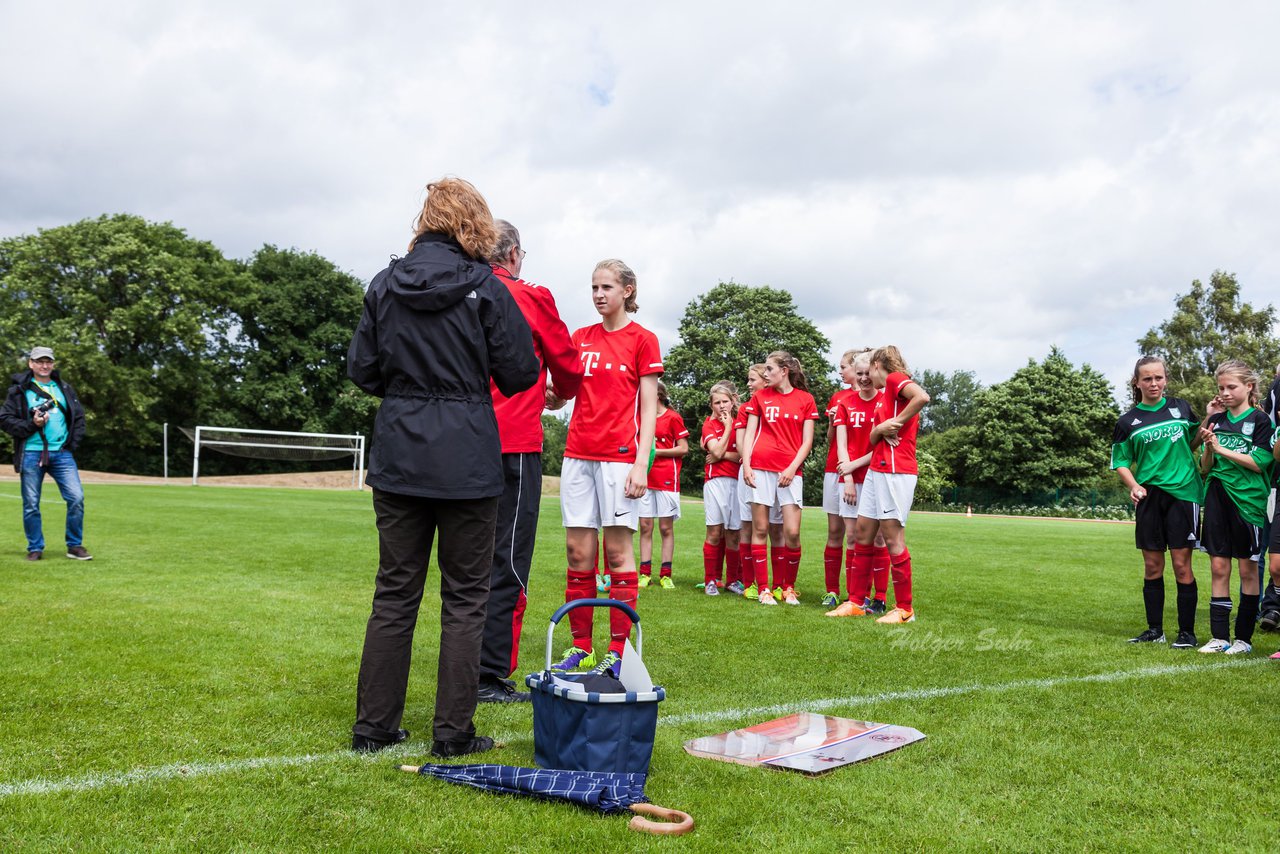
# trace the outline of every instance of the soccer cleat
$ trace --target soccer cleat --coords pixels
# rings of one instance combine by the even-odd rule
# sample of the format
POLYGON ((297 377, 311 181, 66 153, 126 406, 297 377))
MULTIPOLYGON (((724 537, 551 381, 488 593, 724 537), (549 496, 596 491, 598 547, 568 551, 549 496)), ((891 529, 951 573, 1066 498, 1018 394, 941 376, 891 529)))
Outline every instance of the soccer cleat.
POLYGON ((825 616, 832 617, 841 617, 864 616, 867 612, 863 609, 850 601, 846 601, 837 606, 835 609, 826 612, 825 616))
POLYGON ((839 597, 837 593, 828 591, 823 597, 820 603, 823 607, 831 608, 837 606, 839 603, 839 597))
POLYGON ((1280 660, 1280 650, 1268 657, 1272 660, 1280 660))
POLYGON ((777 587, 772 590, 773 596, 776 600, 782 600, 785 590, 781 587, 777 587))
POLYGON ((588 670, 596 665, 595 651, 585 651, 573 645, 563 653, 560 661, 551 665, 551 671, 567 672, 588 670))
POLYGON ((704 593, 709 596, 715 596, 719 595, 719 587, 715 581, 710 581, 705 584, 704 589, 704 593))
POLYGON ((872 599, 869 604, 864 604, 863 609, 867 614, 874 615, 881 615, 887 613, 887 605, 884 599, 872 599))
POLYGON ((1251 643, 1238 639, 1223 651, 1227 655, 1235 655, 1251 653, 1253 649, 1251 643))
POLYGON ((907 623, 915 621, 914 611, 895 607, 882 616, 877 618, 876 622, 886 624, 898 624, 907 623))
POLYGON ((600 676, 605 675, 615 678, 619 678, 621 663, 621 656, 615 652, 609 651, 602 658, 599 663, 592 668, 590 672, 594 675, 600 676))
POLYGON ((705 587, 706 582, 701 582, 694 585, 695 589, 698 589, 703 590, 705 587))
POLYGON ((1262 613, 1259 619, 1259 627, 1265 631, 1275 631, 1280 624, 1280 611, 1272 609, 1268 609, 1262 613))
POLYGON ((759 592, 758 602, 763 605, 776 606, 778 603, 770 590, 767 588, 759 592))
POLYGON ((793 588, 785 588, 783 596, 782 603, 789 605, 799 605, 800 603, 798 595, 793 588))
POLYGON ((671 576, 661 576, 659 580, 659 586, 663 589, 671 590, 675 588, 675 584, 671 576))
POLYGON ((1220 653, 1224 652, 1232 646, 1228 641, 1216 638, 1214 638, 1197 650, 1201 653, 1220 653))
POLYGON ((741 581, 734 581, 725 588, 727 592, 737 595, 742 595, 746 589, 741 581))
POLYGON ((611 574, 598 574, 596 584, 598 592, 603 593, 608 593, 611 586, 611 574))
POLYGON ((748 587, 744 588, 741 595, 745 598, 753 600, 758 599, 758 593, 756 585, 754 583, 748 587))
POLYGON ((1165 643, 1166 639, 1164 633, 1160 630, 1152 628, 1148 628, 1139 635, 1129 639, 1127 643, 1165 643))
POLYGON ((1180 631, 1175 640, 1171 645, 1171 649, 1189 649, 1194 648, 1198 645, 1198 641, 1194 633, 1187 631, 1180 631))
POLYGON ((647 574, 640 574, 638 580, 638 588, 647 588, 650 584, 651 580, 651 576, 647 574))

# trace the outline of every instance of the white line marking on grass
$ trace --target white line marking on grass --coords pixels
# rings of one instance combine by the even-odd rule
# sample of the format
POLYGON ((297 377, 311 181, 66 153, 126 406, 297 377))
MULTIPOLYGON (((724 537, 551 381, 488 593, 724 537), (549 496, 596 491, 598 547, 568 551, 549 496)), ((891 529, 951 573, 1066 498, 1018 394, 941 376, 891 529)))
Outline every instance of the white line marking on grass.
MULTIPOLYGON (((906 700, 927 700, 984 692, 997 693, 1021 690, 1042 690, 1080 684, 1098 684, 1266 664, 1265 659, 1193 665, 1162 665, 1132 670, 1084 675, 1030 679, 994 684, 974 683, 949 687, 927 688, 823 699, 660 717, 659 725, 665 727, 696 723, 709 723, 763 715, 864 706, 906 700)), ((87 791, 119 786, 247 771, 266 767, 277 768, 352 760, 351 751, 342 751, 287 757, 261 757, 210 763, 188 763, 136 769, 124 772, 107 772, 52 780, 40 778, 0 784, 0 798, 22 795, 40 795, 87 791)), ((426 744, 410 742, 363 758, 367 761, 383 761, 401 756, 422 755, 426 744)), ((531 731, 493 736, 500 742, 516 742, 531 738, 531 731)))

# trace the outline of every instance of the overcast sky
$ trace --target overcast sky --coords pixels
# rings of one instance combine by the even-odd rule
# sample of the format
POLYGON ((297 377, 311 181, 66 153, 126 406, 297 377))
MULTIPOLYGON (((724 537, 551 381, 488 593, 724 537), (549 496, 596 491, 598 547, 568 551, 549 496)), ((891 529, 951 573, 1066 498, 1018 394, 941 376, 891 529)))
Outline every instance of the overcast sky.
POLYGON ((670 350, 687 301, 724 280, 784 288, 841 350, 896 342, 915 368, 974 370, 985 384, 999 381, 1055 344, 1122 384, 1137 356, 1135 338, 1171 314, 1174 295, 1220 268, 1236 273, 1250 303, 1280 302, 1277 202, 1280 197, 1280 4, 1160 2, 714 3, 518 3, 27 2, 0 0, 0 237, 121 211, 175 224, 238 258, 266 243, 317 251, 366 281, 406 245, 426 182, 447 173, 469 178, 524 235, 525 277, 553 288, 570 329, 596 321, 588 286, 596 260, 620 256, 638 271, 640 321, 670 350))

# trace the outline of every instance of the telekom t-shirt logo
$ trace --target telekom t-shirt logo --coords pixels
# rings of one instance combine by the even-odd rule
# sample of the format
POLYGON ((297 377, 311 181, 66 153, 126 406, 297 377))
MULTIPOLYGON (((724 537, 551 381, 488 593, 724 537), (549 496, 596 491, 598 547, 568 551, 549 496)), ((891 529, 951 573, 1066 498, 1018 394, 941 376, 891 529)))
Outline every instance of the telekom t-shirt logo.
POLYGON ((584 376, 593 376, 592 369, 599 363, 601 356, 601 352, 591 351, 582 351, 581 357, 584 367, 584 376))
POLYGON ((851 426, 860 428, 865 421, 865 413, 861 411, 854 411, 850 413, 851 419, 851 426))
POLYGON ((776 405, 767 405, 764 407, 765 417, 769 423, 775 423, 780 412, 780 407, 776 405))

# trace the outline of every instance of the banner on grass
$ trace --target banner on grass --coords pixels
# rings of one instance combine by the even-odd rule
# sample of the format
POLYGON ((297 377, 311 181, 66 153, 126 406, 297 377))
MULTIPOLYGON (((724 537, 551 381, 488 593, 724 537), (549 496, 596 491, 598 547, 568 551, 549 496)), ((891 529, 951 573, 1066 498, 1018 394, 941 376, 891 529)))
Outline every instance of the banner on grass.
POLYGON ((799 771, 811 775, 821 774, 839 767, 880 756, 925 738, 924 733, 909 727, 848 719, 811 713, 798 713, 741 729, 691 740, 683 745, 689 755, 754 766, 762 765, 799 771))

